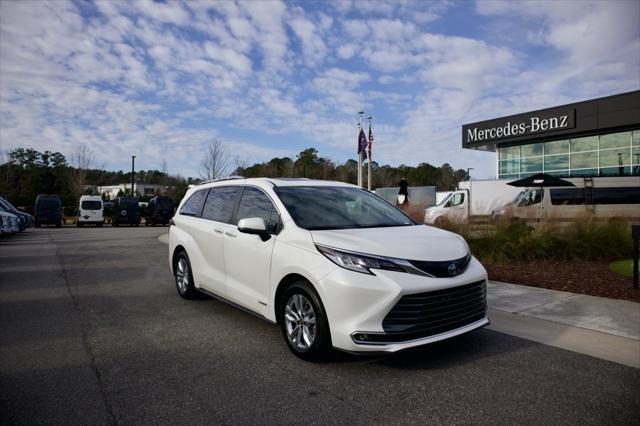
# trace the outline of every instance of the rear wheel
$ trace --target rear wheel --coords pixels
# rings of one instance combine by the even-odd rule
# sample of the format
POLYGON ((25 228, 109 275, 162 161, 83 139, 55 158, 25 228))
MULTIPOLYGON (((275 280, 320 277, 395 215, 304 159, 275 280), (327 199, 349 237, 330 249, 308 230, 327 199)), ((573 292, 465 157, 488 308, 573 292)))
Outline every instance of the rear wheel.
POLYGON ((196 299, 201 295, 195 287, 189 259, 185 251, 181 251, 178 255, 174 271, 176 286, 178 292, 180 296, 186 299, 196 299))
POLYGON ((319 298, 309 283, 300 281, 292 285, 285 291, 280 303, 279 321, 284 338, 290 350, 297 356, 306 360, 321 360, 328 354, 331 344, 328 324, 325 313, 319 298))

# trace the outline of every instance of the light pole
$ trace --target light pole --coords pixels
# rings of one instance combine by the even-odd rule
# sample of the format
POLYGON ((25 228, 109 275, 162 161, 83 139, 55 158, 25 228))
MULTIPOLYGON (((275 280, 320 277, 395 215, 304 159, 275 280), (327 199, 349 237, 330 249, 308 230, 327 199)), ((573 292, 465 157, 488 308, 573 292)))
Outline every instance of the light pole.
POLYGON ((131 180, 132 186, 132 192, 131 196, 134 197, 135 197, 134 185, 135 179, 135 160, 136 156, 134 155, 132 155, 132 182, 131 180))

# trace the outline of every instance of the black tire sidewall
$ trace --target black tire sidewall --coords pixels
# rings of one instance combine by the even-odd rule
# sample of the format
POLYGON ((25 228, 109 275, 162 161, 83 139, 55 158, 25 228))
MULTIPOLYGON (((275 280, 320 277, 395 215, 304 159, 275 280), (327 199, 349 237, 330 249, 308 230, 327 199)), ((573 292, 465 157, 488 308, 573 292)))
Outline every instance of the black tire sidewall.
POLYGON ((298 281, 290 286, 283 294, 279 307, 278 319, 285 342, 291 351, 297 356, 306 360, 320 360, 326 355, 331 346, 330 331, 324 308, 319 297, 311 285, 304 281, 298 281), (310 348, 306 350, 300 350, 292 345, 287 336, 286 324, 284 316, 286 305, 289 300, 295 294, 301 294, 312 303, 316 319, 316 333, 314 341, 310 348))

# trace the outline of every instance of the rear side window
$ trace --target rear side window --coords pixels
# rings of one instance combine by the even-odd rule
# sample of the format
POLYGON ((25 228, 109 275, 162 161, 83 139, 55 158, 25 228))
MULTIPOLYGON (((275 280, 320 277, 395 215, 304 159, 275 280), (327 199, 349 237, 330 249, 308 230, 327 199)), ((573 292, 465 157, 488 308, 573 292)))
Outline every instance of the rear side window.
POLYGON ((640 187, 610 187, 608 188, 594 188, 593 192, 594 204, 640 204, 640 187))
POLYGON ((206 190, 200 190, 191 195, 191 196, 184 204, 181 209, 179 213, 183 215, 196 216, 200 216, 205 199, 208 191, 206 190))
POLYGON ((585 200, 584 195, 584 189, 580 188, 561 188, 557 189, 550 189, 551 201, 552 205, 580 205, 584 204, 585 200))
POLYGON ((278 213, 270 199, 264 192, 256 188, 250 187, 246 187, 242 195, 238 209, 236 225, 241 219, 258 217, 263 219, 265 223, 268 232, 277 234, 280 221, 278 213))
POLYGON ((202 217, 206 219, 230 224, 240 188, 235 186, 226 186, 224 187, 216 187, 211 189, 205 203, 202 217))
POLYGON ((95 200, 93 201, 82 201, 81 205, 81 209, 86 210, 98 210, 102 209, 102 203, 99 201, 95 200))

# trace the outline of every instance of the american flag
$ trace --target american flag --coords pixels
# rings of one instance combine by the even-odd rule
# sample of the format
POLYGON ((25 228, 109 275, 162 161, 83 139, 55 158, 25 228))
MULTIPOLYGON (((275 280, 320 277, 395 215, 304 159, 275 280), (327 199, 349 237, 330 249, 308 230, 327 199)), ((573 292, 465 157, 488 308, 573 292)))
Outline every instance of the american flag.
POLYGON ((372 124, 369 124, 369 128, 368 145, 368 149, 367 147, 368 153, 368 158, 370 162, 372 159, 372 146, 374 139, 372 132, 371 125, 372 124))

